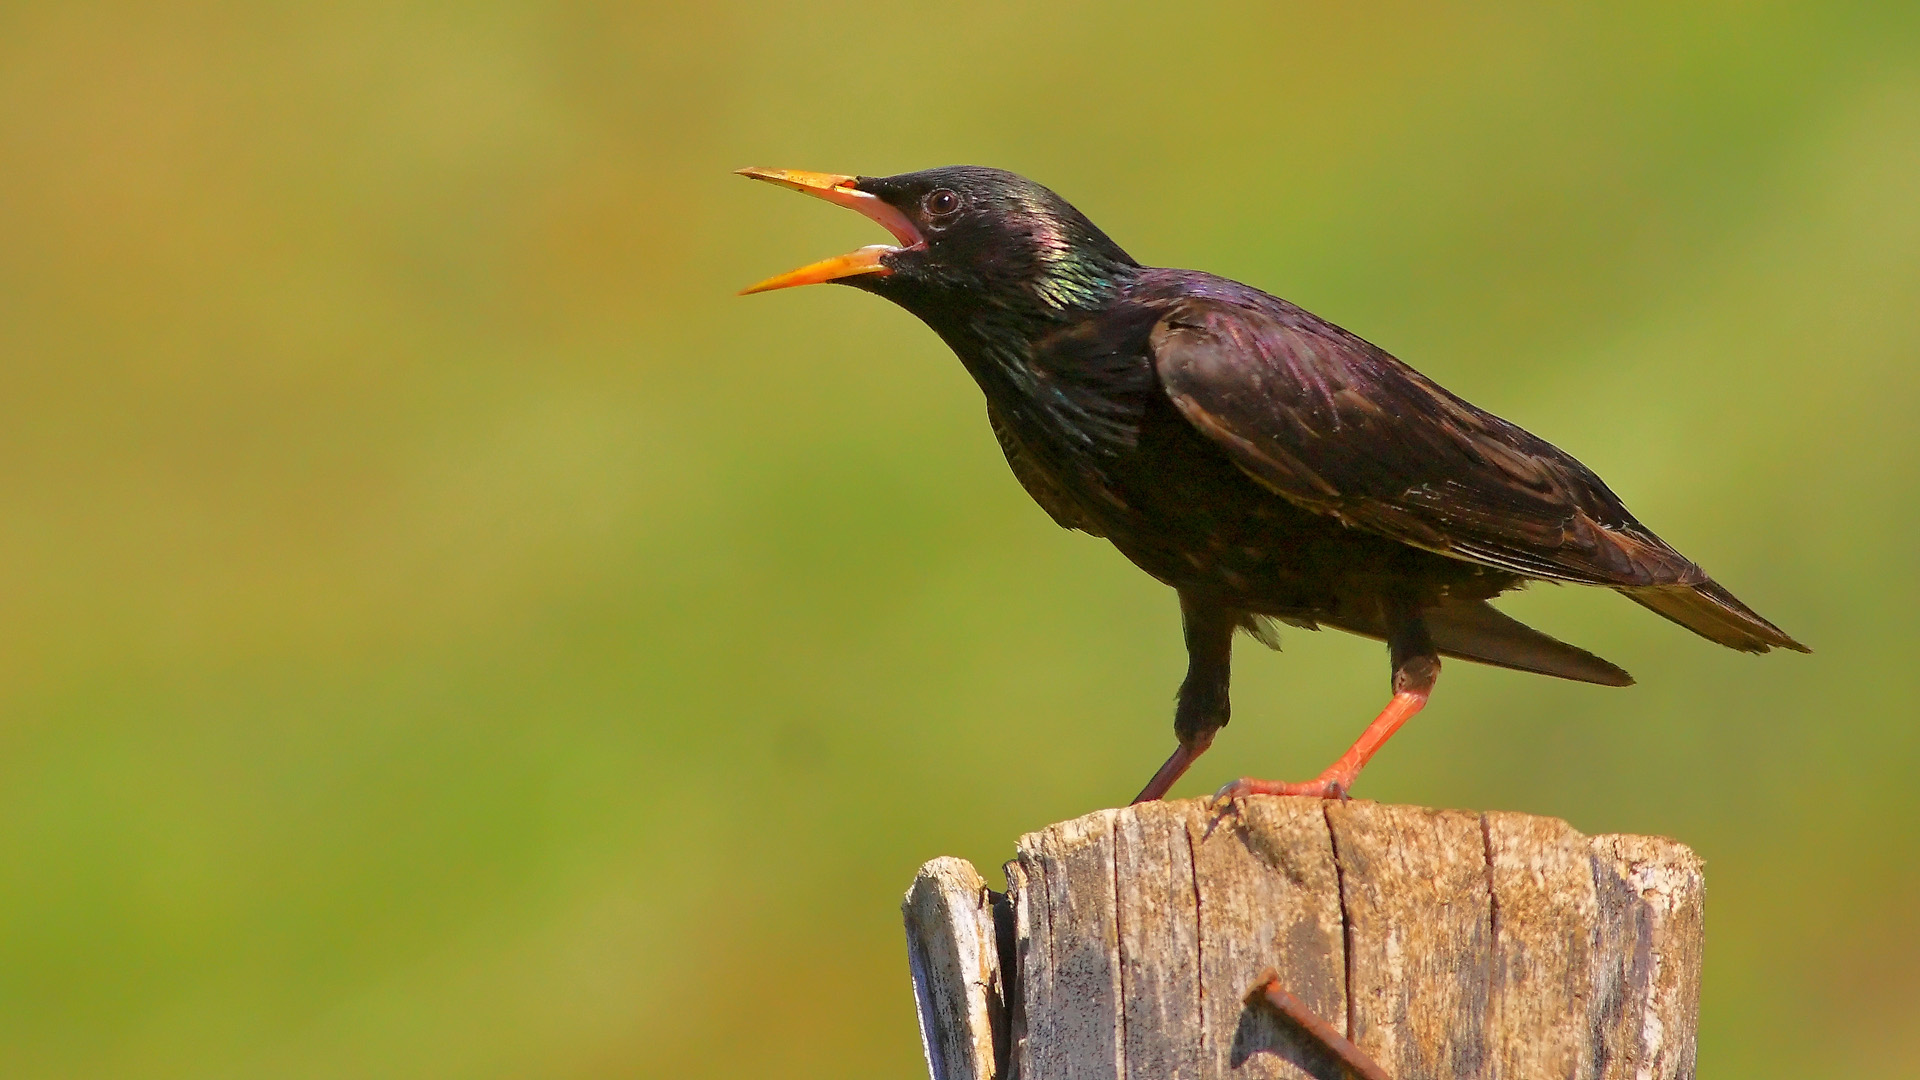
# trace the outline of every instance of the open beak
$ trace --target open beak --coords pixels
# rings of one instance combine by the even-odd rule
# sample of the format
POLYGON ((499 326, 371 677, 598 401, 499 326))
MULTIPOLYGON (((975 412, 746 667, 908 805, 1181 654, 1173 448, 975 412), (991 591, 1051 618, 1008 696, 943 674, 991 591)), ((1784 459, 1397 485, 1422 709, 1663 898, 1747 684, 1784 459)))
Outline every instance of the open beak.
POLYGON ((856 188, 857 177, 795 170, 743 168, 737 174, 777 184, 856 210, 885 227, 895 238, 899 246, 873 245, 814 263, 768 279, 740 291, 742 295, 807 284, 823 283, 861 275, 888 275, 893 270, 881 261, 883 257, 906 249, 924 247, 925 241, 915 224, 906 215, 877 196, 856 188))

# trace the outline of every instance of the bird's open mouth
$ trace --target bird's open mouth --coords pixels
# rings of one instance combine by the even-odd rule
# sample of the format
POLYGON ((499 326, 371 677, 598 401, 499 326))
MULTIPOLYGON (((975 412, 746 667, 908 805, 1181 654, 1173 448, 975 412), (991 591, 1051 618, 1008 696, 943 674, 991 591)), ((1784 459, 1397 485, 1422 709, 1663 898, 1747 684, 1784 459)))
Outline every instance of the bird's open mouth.
POLYGON ((856 210, 885 227, 895 238, 899 246, 873 245, 814 263, 768 279, 740 291, 742 295, 807 284, 821 283, 866 274, 887 275, 893 270, 881 261, 883 257, 906 249, 923 248, 926 241, 913 221, 898 209, 873 194, 859 189, 853 176, 781 169, 743 168, 737 174, 777 184, 856 210))

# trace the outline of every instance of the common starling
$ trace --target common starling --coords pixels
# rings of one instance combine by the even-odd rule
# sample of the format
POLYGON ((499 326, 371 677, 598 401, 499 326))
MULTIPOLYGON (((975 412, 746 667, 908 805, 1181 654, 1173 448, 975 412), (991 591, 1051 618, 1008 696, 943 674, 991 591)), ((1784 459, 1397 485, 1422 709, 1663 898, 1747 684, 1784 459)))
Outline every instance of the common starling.
POLYGON ((1106 538, 1139 568, 1178 592, 1189 662, 1173 718, 1178 747, 1134 801, 1161 798, 1228 722, 1231 638, 1240 630, 1274 646, 1274 620, 1308 629, 1329 626, 1388 643, 1393 697, 1349 750, 1311 782, 1238 780, 1222 796, 1262 793, 1343 797, 1368 759, 1429 699, 1443 656, 1603 685, 1630 685, 1624 669, 1501 614, 1486 601, 1531 579, 1606 587, 1714 642, 1743 651, 1806 650, 1641 524, 1595 473, 1547 442, 1458 398, 1378 347, 1280 298, 1210 273, 1143 267, 1066 200, 1006 170, 957 165, 879 178, 753 168, 739 172, 855 209, 887 228, 898 243, 867 247, 766 280, 744 292, 836 281, 888 298, 920 318, 948 344, 984 392, 988 422, 1017 480, 1059 525, 1106 538))

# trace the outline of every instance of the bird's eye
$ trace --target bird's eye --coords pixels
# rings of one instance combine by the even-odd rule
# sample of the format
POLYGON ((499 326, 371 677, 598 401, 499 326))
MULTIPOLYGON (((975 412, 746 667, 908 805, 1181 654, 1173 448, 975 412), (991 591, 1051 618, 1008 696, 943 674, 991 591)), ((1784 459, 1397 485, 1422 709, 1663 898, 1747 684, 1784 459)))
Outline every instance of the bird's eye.
POLYGON ((928 214, 935 217, 945 216, 953 213, 959 209, 961 202, 960 195, 949 189, 937 189, 926 196, 922 204, 928 214))

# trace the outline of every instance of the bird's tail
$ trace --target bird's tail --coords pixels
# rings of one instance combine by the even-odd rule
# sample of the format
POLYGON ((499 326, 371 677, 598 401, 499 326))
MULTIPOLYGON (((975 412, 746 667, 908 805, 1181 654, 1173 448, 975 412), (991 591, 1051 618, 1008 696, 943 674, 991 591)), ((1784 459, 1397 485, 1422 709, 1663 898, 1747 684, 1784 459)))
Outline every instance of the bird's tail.
POLYGON ((1712 641, 1745 652, 1764 653, 1777 646, 1805 653, 1811 651, 1751 609, 1715 582, 1708 580, 1694 585, 1679 584, 1623 588, 1619 590, 1631 600, 1712 641))
MULTIPOLYGON (((1635 683, 1631 675, 1609 661, 1536 630, 1502 613, 1482 600, 1427 609, 1421 616, 1435 649, 1445 656, 1506 668, 1608 686, 1627 686, 1635 683)), ((1334 616, 1317 615, 1312 619, 1282 617, 1282 621, 1314 630, 1322 623, 1360 635, 1385 640, 1388 633, 1377 609, 1370 611, 1349 609, 1334 616)))
POLYGON ((1587 651, 1558 640, 1513 619, 1483 601, 1428 610, 1423 617, 1435 648, 1442 654, 1485 664, 1609 686, 1631 686, 1635 680, 1625 670, 1587 651))

